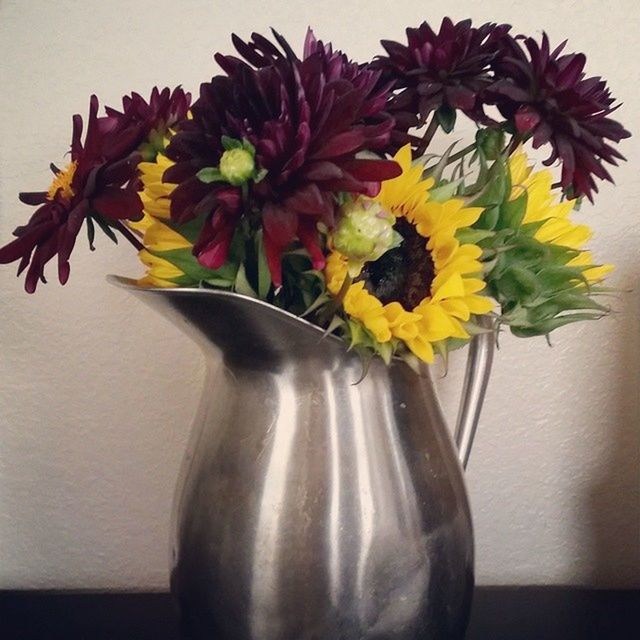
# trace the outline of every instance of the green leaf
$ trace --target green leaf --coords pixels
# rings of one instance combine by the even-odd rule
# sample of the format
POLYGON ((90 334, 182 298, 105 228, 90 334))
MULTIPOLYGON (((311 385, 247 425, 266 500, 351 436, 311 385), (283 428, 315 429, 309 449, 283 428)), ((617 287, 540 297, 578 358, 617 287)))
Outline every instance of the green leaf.
POLYGON ((375 347, 375 351, 381 356, 385 364, 389 365, 391 361, 393 354, 393 348, 391 342, 386 342, 384 343, 377 343, 375 347))
POLYGON ((497 226, 498 229, 502 229, 506 228, 517 229, 520 227, 526 211, 527 203, 527 195, 526 193, 512 201, 506 200, 500 207, 500 214, 497 226))
POLYGON ((471 201, 470 206, 478 206, 487 207, 502 204, 510 191, 510 180, 507 168, 501 156, 491 166, 487 175, 487 181, 481 192, 475 199, 471 201))
POLYGON ((496 160, 504 147, 504 133, 501 129, 491 128, 487 128, 485 129, 479 129, 476 134, 476 143, 486 158, 490 160, 496 160))
POLYGON ((524 224, 520 226, 520 233, 529 236, 533 237, 538 230, 543 226, 546 220, 543 220, 524 224))
POLYGON ((256 234, 255 240, 257 256, 258 280, 258 296, 263 300, 267 298, 272 284, 271 276, 266 258, 262 228, 256 234))
POLYGON ((585 320, 593 320, 601 318, 603 314, 585 313, 576 313, 561 316, 547 320, 533 327, 527 327, 511 326, 511 332, 518 337, 530 337, 548 335, 551 331, 574 322, 585 320))
POLYGON ((554 266, 550 266, 542 269, 537 275, 538 281, 543 289, 551 292, 573 287, 576 281, 580 281, 588 285, 588 282, 583 274, 584 268, 580 267, 554 266))
POLYGON ((220 269, 214 270, 206 268, 199 263, 189 248, 184 248, 167 251, 152 251, 153 255, 160 257, 170 262, 180 269, 195 282, 219 279, 230 282, 233 282, 235 278, 235 266, 231 264, 225 264, 220 269))
POLYGON ((244 264, 240 264, 236 276, 235 283, 234 287, 236 292, 253 298, 257 298, 258 296, 255 291, 250 284, 247 278, 244 264))
POLYGON ((247 139, 243 139, 241 145, 242 148, 253 156, 255 156, 256 152, 254 145, 250 143, 247 139))
POLYGON ((453 198, 462 183, 462 179, 459 179, 444 183, 429 191, 429 200, 435 202, 442 203, 453 198))
POLYGON ((495 235, 493 231, 483 229, 467 228, 457 230, 456 235, 456 239, 462 244, 478 244, 484 240, 495 235))
POLYGON ((500 206, 489 206, 483 211, 478 220, 473 226, 475 228, 489 231, 495 229, 500 216, 500 206))
POLYGON ((448 134, 454 129, 456 118, 456 112, 453 108, 448 105, 443 104, 440 108, 436 111, 435 116, 444 132, 448 134))
POLYGON ((253 179, 254 183, 258 183, 262 181, 268 174, 268 170, 264 168, 260 168, 256 173, 253 179))
POLYGON ((531 299, 537 296, 540 289, 535 275, 527 269, 514 264, 506 270, 500 278, 497 284, 498 289, 502 294, 512 299, 523 300, 531 299))
POLYGON ((222 146, 226 150, 230 150, 244 147, 242 141, 222 134, 221 141, 222 146))
POLYGON ((564 292, 529 310, 529 320, 533 326, 541 322, 557 316, 562 313, 575 310, 589 310, 598 311, 602 313, 608 313, 609 309, 597 302, 587 295, 570 291, 564 292))
POLYGON ((188 222, 179 224, 174 221, 169 219, 165 220, 162 220, 162 223, 168 226, 181 235, 192 244, 195 244, 201 233, 207 214, 204 214, 188 222))
POLYGON ((233 284, 233 280, 222 278, 218 278, 212 277, 214 278, 208 278, 201 281, 207 284, 217 288, 231 288, 233 284))
POLYGON ((196 176, 202 183, 208 184, 214 182, 219 182, 225 180, 217 167, 206 167, 197 172, 196 176))

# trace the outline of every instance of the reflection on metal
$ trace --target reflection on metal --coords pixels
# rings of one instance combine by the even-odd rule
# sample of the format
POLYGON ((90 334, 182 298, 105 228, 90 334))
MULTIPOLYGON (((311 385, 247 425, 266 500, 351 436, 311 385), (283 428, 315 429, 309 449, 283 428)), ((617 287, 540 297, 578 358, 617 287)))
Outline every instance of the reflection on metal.
POLYGON ((475 336, 470 345, 459 411, 457 419, 454 437, 460 461, 464 469, 467 467, 491 371, 495 346, 495 334, 493 330, 493 319, 486 317, 481 317, 478 322, 486 332, 475 336))
POLYGON ((473 547, 470 515, 460 466, 429 378, 418 376, 400 361, 388 367, 376 359, 361 382, 362 365, 357 355, 347 352, 342 342, 303 320, 264 303, 231 293, 207 290, 132 290, 134 294, 170 319, 200 344, 210 365, 206 385, 179 480, 174 510, 172 590, 179 602, 187 636, 196 640, 369 640, 451 640, 464 637, 473 580, 473 547))

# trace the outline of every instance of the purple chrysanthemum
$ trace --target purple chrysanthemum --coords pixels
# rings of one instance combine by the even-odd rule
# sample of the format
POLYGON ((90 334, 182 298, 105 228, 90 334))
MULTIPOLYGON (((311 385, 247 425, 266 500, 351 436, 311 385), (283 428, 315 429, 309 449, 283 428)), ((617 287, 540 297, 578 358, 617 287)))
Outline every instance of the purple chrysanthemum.
POLYGON ((551 52, 547 35, 543 34, 541 45, 531 38, 507 39, 503 41, 504 51, 496 67, 497 81, 488 92, 502 114, 523 137, 532 137, 533 146, 537 148, 549 143, 552 147, 552 153, 545 163, 551 164, 560 158, 562 165, 561 186, 575 196, 586 196, 592 201, 593 192, 598 192, 594 177, 613 181, 602 161, 615 165, 625 158, 608 142, 617 142, 631 135, 621 124, 608 116, 617 108, 605 81, 598 77, 585 77, 584 69, 586 58, 582 53, 562 54, 566 41, 551 52))
POLYGON ((401 144, 408 140, 406 133, 409 128, 423 126, 432 112, 437 112, 443 122, 453 117, 455 110, 460 110, 476 121, 484 121, 481 94, 493 81, 490 65, 500 50, 499 44, 510 29, 510 25, 487 23, 479 27, 472 27, 471 19, 453 23, 449 17, 443 19, 437 34, 426 21, 417 28, 407 28, 407 45, 385 39, 381 42, 388 56, 379 56, 371 66, 384 70, 383 79, 394 82, 394 95, 390 100, 387 108, 397 121, 395 138, 397 143, 401 144))
POLYGON ((217 76, 201 86, 199 99, 192 108, 193 118, 183 123, 166 151, 176 163, 165 175, 165 180, 179 184, 172 193, 172 216, 180 223, 203 214, 207 218, 195 250, 200 263, 215 269, 225 262, 235 229, 243 218, 255 221, 264 229, 265 253, 275 286, 281 285, 281 253, 297 239, 308 249, 316 269, 324 265, 317 227, 319 222, 332 227, 337 205, 336 192, 345 192, 375 195, 382 180, 397 176, 401 169, 391 160, 357 158, 359 152, 385 149, 394 121, 383 113, 389 87, 379 87, 380 72, 361 68, 341 53, 316 40, 310 30, 305 43, 303 59, 298 59, 282 36, 274 32, 276 44, 256 33, 248 44, 234 35, 233 42, 241 58, 217 54, 216 59, 226 74, 217 76), (221 180, 206 184, 196 176, 201 168, 218 166, 224 152, 223 137, 246 141, 255 148, 255 161, 262 179, 247 183, 245 197, 240 197, 241 189, 221 180))
POLYGON ((51 186, 47 192, 20 193, 20 201, 38 207, 26 225, 18 227, 13 233, 17 238, 0 249, 0 263, 4 264, 20 260, 18 275, 28 267, 24 288, 30 293, 35 291, 38 281, 45 282, 44 267, 54 256, 58 255, 58 278, 65 285, 70 273, 69 258, 79 232, 85 219, 94 220, 103 227, 125 219, 136 220, 142 215, 142 203, 135 187, 136 168, 141 158, 138 149, 153 129, 166 129, 185 117, 189 106, 190 96, 177 87, 172 93, 167 87, 161 92, 154 88, 148 103, 137 93, 123 98, 123 112, 106 107, 106 116, 98 117, 98 99, 92 95, 84 143, 81 142, 83 123, 80 115, 73 116, 73 131, 70 152, 71 162, 65 170, 61 171, 52 165, 55 176, 51 186))

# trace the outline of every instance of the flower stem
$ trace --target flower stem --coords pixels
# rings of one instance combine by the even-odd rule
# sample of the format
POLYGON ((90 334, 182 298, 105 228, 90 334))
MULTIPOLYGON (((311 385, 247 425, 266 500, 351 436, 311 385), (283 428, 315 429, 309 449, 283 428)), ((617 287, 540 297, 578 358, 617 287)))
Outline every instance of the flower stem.
POLYGON ((471 143, 471 144, 452 155, 448 158, 447 165, 451 164, 455 162, 476 149, 476 143, 471 143))
POLYGON ((320 312, 318 320, 321 325, 328 323, 341 306, 348 291, 353 281, 353 280, 349 274, 347 274, 338 293, 320 312))
POLYGON ((117 221, 113 226, 135 247, 137 251, 141 251, 145 249, 144 246, 126 226, 122 221, 117 221))
POLYGON ((415 153, 416 157, 421 156, 427 148, 434 136, 439 126, 439 123, 435 114, 434 113, 425 133, 416 149, 415 153))
POLYGON ((513 154, 520 144, 524 142, 525 138, 516 132, 507 146, 505 151, 507 158, 513 154))

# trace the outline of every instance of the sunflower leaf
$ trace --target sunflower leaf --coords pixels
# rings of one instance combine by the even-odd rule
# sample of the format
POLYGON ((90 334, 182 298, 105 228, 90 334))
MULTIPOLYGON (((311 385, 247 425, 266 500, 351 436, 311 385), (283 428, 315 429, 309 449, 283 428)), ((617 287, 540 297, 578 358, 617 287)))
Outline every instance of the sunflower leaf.
POLYGON ((506 228, 517 229, 520 227, 526 211, 527 203, 527 195, 526 193, 514 200, 507 200, 499 208, 500 213, 497 225, 498 230, 506 228))
POLYGON ((207 281, 219 279, 232 283, 235 278, 235 265, 227 263, 217 270, 208 269, 200 264, 189 248, 183 248, 166 251, 149 251, 154 255, 166 260, 177 267, 194 281, 207 281))
POLYGON ((468 227, 457 230, 455 237, 462 244, 478 244, 482 241, 495 235, 493 231, 482 229, 476 229, 468 227))
POLYGON ((515 326, 511 326, 511 332, 518 337, 531 337, 547 335, 556 329, 571 323, 584 320, 593 320, 601 318, 603 314, 589 313, 573 313, 549 319, 534 326, 525 327, 515 326))
POLYGON ((430 190, 429 193, 429 200, 439 203, 442 203, 453 198, 461 185, 463 180, 459 179, 444 183, 437 187, 430 190))
POLYGON ((524 267, 517 265, 512 265, 501 276, 497 286, 501 293, 507 297, 522 300, 532 299, 536 297, 540 291, 536 275, 524 267))
POLYGON ((500 206, 488 206, 480 216, 478 220, 472 227, 475 228, 485 230, 494 230, 496 227, 500 217, 500 206))
POLYGON ((510 179, 503 159, 500 156, 491 166, 487 175, 487 181, 480 193, 475 199, 471 201, 470 206, 477 206, 488 207, 502 204, 510 190, 510 179))

